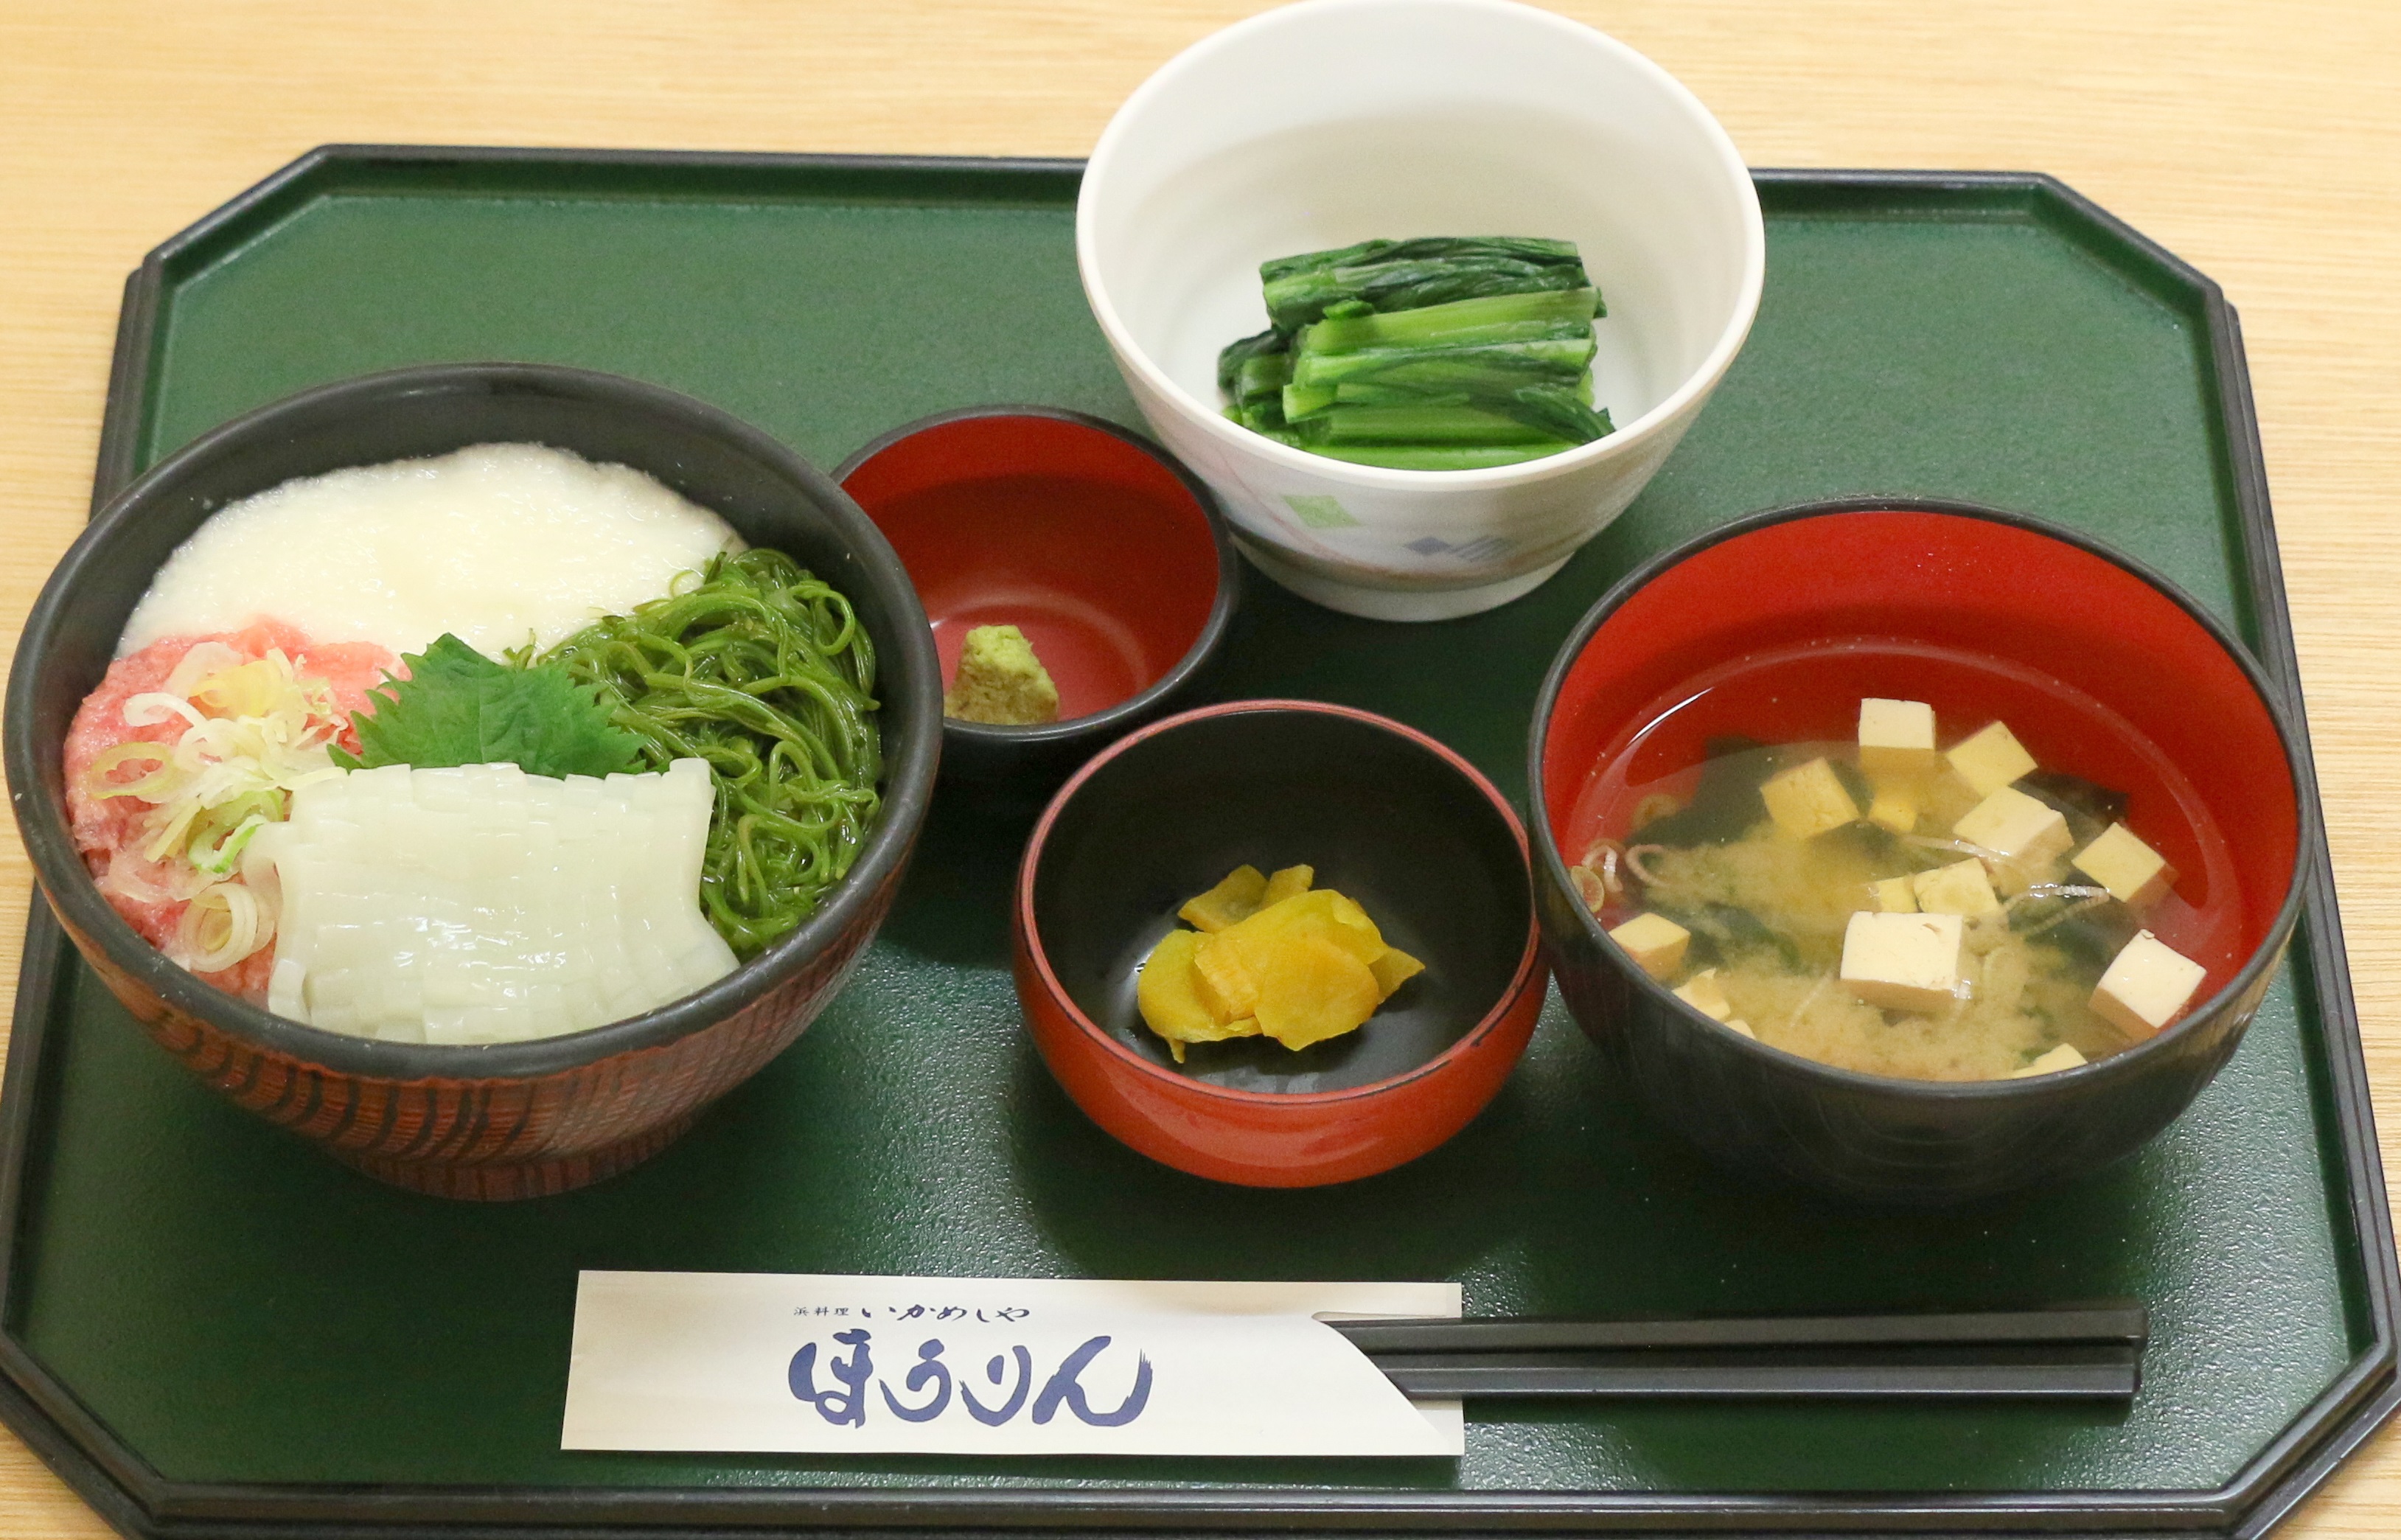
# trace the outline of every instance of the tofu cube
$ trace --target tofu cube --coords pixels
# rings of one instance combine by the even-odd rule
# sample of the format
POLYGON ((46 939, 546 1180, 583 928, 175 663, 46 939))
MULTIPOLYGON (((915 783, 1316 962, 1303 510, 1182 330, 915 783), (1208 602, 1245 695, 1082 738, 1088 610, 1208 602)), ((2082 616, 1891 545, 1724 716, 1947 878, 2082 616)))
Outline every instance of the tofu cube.
POLYGON ((1895 914, 1860 912, 1851 915, 1845 933, 1840 978, 1859 999, 1883 1009, 1929 1012, 1947 1008, 1956 997, 1965 921, 1954 914, 1895 914))
POLYGON ((1691 937, 1688 929, 1656 913, 1645 912, 1613 928, 1609 934, 1647 974, 1659 981, 1670 976, 1681 966, 1691 937))
POLYGON ((2037 767, 2037 763, 2018 742, 2004 722, 1996 721, 1948 750, 1945 757, 1956 774, 1982 797, 2008 785, 2037 767))
POLYGON ((1934 711, 1928 703, 1868 697, 1861 699, 1859 721, 1859 748, 1860 767, 1874 773, 1916 773, 1932 767, 1936 749, 1936 726, 1934 711))
POLYGON ((1909 914, 1918 912, 1911 877, 1900 876, 1871 883, 1870 890, 1878 912, 1893 914, 1909 914))
POLYGON ((2010 1079, 2032 1078, 2084 1066, 2088 1061, 2072 1044, 2061 1043, 2009 1075, 2010 1079))
POLYGON ((1674 992, 1676 997, 1714 1020, 1724 1022, 1732 1016, 1731 1004, 1724 993, 1715 968, 1701 970, 1674 992))
POLYGON ((1897 833, 1907 834, 1914 831, 1919 811, 1918 798, 1913 790, 1895 782, 1879 782, 1867 814, 1868 819, 1897 833))
POLYGON ((2128 942, 2104 973, 2090 1000, 2092 1010, 2135 1038, 2147 1037, 2165 1027, 2185 1007, 2206 977, 2206 970, 2144 930, 2128 942))
POLYGON ((2073 858, 2073 865, 2115 897, 2132 906, 2148 905, 2167 894, 2177 875, 2165 859, 2122 824, 2114 824, 2073 858))
POLYGON ((1821 757, 1776 775, 1762 785, 1761 793, 1779 832, 1794 839, 1806 839, 1855 822, 1861 814, 1828 759, 1821 757))
POLYGON ((2074 840, 2063 813, 2037 799, 2009 785, 1991 791, 1954 825, 1954 836, 1995 852, 2013 865, 2029 873, 2067 853, 2074 840))
POLYGON ((1998 912, 2001 907, 1982 860, 1972 857, 1957 863, 1916 874, 1912 880, 1913 894, 1920 913, 1975 917, 1998 912))

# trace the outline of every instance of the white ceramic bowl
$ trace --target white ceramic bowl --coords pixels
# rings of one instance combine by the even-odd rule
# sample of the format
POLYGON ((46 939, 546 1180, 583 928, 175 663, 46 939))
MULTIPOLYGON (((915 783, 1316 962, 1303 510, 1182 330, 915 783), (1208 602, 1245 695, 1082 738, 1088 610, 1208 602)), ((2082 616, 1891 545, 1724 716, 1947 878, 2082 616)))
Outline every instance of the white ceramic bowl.
POLYGON ((1089 299, 1129 386, 1156 435, 1219 493, 1245 553, 1272 578, 1307 598, 1344 612, 1389 620, 1436 620, 1490 609, 1537 586, 1632 501, 1684 433, 1735 357, 1755 315, 1764 269, 1763 227, 1750 175, 1725 132, 1691 92, 1633 49, 1585 25, 1508 0, 1307 0, 1228 27, 1175 57, 1134 91, 1104 130, 1084 173, 1077 211, 1077 262, 1089 299), (1222 417, 1214 364, 1221 348, 1267 325, 1257 269, 1262 260, 1376 238, 1446 234, 1566 238, 1576 241, 1606 304, 1594 371, 1597 404, 1609 408, 1618 431, 1588 446, 1518 465, 1456 473, 1388 470, 1318 457, 1253 433, 1222 417))

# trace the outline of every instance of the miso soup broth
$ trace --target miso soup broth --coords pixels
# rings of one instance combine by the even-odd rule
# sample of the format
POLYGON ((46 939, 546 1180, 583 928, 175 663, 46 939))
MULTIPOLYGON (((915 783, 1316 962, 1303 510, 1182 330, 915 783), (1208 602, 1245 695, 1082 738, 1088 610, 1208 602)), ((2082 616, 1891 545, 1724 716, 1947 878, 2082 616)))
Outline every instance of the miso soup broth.
POLYGON ((1669 702, 1586 782, 1563 845, 1585 901, 1637 963, 1698 1010, 1767 1045, 1849 1070, 1905 1079, 1967 1080, 2039 1074, 2101 1059, 2164 1029, 2240 967, 2239 899, 2228 844, 2184 777, 2120 717, 2062 684, 1955 653, 1857 644, 1738 663, 1669 702), (1829 695, 1821 670, 1832 667, 1860 693, 1829 695))

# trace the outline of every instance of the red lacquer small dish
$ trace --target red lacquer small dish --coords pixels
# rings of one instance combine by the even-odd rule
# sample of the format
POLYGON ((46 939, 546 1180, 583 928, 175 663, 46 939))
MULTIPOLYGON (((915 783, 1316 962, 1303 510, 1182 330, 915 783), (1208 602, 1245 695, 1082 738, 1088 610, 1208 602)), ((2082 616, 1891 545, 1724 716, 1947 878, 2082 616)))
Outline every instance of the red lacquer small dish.
POLYGON ((860 448, 835 474, 900 557, 930 621, 944 681, 954 678, 967 633, 980 626, 1014 625, 1025 637, 1059 690, 1059 721, 1007 726, 945 719, 942 776, 955 782, 1028 781, 1045 791, 1109 740, 1162 713, 1187 690, 1222 639, 1236 599, 1239 566, 1214 495, 1173 457, 1142 436, 1097 418, 1055 408, 995 405, 942 413, 907 424, 860 448))
POLYGON ((1546 994, 1523 827, 1504 798, 1464 759, 1427 736, 1372 713, 1310 701, 1246 701, 1187 711, 1131 734, 1093 759, 1057 793, 1035 828, 1021 863, 1011 912, 1017 993, 1039 1051, 1066 1093, 1111 1135, 1157 1161, 1205 1178, 1256 1187, 1318 1186, 1374 1176, 1432 1150, 1464 1127, 1495 1095, 1524 1050, 1546 994), (1263 1038, 1189 1045, 1182 1066, 1141 1020, 1134 991, 1141 965, 1188 900, 1244 863, 1268 871, 1300 863, 1365 908, 1389 941, 1427 964, 1359 1030, 1296 1052, 1263 1038))

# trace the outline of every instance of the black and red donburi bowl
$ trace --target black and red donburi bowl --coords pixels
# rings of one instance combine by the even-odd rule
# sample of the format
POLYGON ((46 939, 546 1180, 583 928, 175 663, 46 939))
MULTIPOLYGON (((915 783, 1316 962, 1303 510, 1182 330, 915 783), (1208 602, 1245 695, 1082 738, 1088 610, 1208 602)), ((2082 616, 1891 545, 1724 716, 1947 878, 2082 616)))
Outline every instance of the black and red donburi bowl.
POLYGON ((1016 625, 1057 684, 1062 713, 1055 722, 1009 726, 945 719, 943 778, 1045 795, 1079 763, 1131 729, 1165 712, 1195 681, 1225 634, 1238 594, 1240 566, 1213 493, 1168 453, 1144 437, 1095 417, 1051 407, 995 405, 946 412, 901 426, 856 451, 835 474, 899 553, 931 623, 945 681, 954 673, 966 634, 977 626, 1016 625))
POLYGON ((2029 517, 1953 503, 1881 500, 1815 504, 1749 516, 1657 557, 1607 593, 1567 639, 1539 694, 1529 748, 1535 874, 1546 949, 1573 1015, 1649 1109, 1732 1169, 1873 1202, 1933 1205, 2069 1180, 2134 1150, 2183 1111, 2235 1050, 2293 933, 2300 904, 2299 860, 2319 837, 2314 791, 2298 768, 2291 726, 2260 670, 2224 626, 2157 574, 2079 534, 2029 517), (1678 1000, 1613 945, 1571 885, 1567 867, 1596 832, 1582 800, 1598 768, 1631 752, 1643 779, 1699 763, 1708 737, 1733 734, 1768 741, 1849 739, 1862 695, 1929 699, 1929 691, 2008 724, 2039 762, 2128 791, 2130 822, 2159 840, 2185 878, 2231 885, 2234 938, 2187 1013, 2152 1038, 2084 1067, 2011 1081, 1933 1082, 1874 1077, 1815 1063, 1725 1030, 1678 1000), (2180 799, 2193 799, 2226 837, 2231 861, 2180 849, 2180 799))
POLYGON ((1063 1089, 1104 1130, 1154 1160, 1210 1179, 1257 1187, 1315 1186, 1373 1176, 1428 1152, 1460 1131, 1495 1095, 1524 1050, 1546 994, 1521 825, 1505 799, 1458 753, 1400 723, 1348 708, 1307 701, 1241 701, 1185 712, 1132 733, 1096 757, 1054 797, 1025 846, 1012 902, 1015 984, 1034 1041, 1063 1089), (1317 882, 1359 901, 1388 939, 1427 965, 1358 1030, 1295 1052, 1266 1038, 1191 1045, 1181 1066, 1142 1022, 1134 995, 1138 971, 1185 901, 1244 863, 1265 870, 1310 863, 1317 882))
POLYGON ((566 1190, 612 1175, 666 1147, 701 1109, 761 1067, 802 1031, 837 990, 888 910, 927 806, 940 747, 940 681, 925 619, 900 563, 871 524, 829 478, 775 438, 698 400, 625 378, 547 365, 483 363, 404 369, 313 388, 216 428, 154 468, 101 512, 62 558, 32 612, 15 658, 7 700, 5 759, 19 825, 47 900, 94 971, 159 1043, 213 1089, 379 1180, 448 1197, 508 1200, 566 1190), (844 880, 804 924, 709 987, 638 1017, 554 1038, 486 1046, 403 1044, 351 1037, 281 1018, 203 983, 151 948, 102 898, 73 843, 64 799, 61 748, 75 709, 106 671, 126 620, 163 560, 217 507, 287 480, 348 466, 440 454, 482 442, 538 442, 644 471, 727 519, 749 543, 781 548, 845 594, 875 644, 885 773, 881 818, 844 880))

